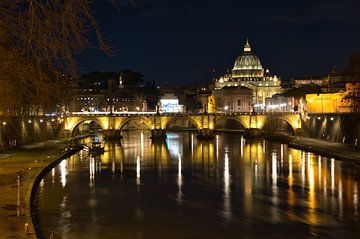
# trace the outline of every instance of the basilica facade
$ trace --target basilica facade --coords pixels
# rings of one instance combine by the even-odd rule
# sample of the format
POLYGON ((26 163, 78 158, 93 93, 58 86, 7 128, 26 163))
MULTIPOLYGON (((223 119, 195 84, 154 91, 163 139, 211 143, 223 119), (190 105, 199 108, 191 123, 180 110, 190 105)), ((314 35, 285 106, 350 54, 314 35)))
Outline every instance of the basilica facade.
POLYGON ((226 74, 219 78, 215 82, 215 91, 223 89, 229 87, 233 88, 236 87, 245 87, 251 89, 253 93, 253 110, 258 112, 264 110, 265 106, 265 98, 271 98, 275 94, 281 93, 281 80, 275 75, 270 74, 269 70, 265 70, 262 65, 260 60, 253 52, 251 48, 250 44, 248 40, 246 40, 243 53, 239 56, 237 58, 232 69, 227 72, 226 74))

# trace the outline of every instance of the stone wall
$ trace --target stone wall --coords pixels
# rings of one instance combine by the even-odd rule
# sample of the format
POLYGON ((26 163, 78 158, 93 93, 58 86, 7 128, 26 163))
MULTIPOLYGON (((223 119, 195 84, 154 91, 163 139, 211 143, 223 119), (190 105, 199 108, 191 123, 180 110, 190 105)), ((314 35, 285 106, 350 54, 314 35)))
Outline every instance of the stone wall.
POLYGON ((35 117, 25 117, 27 118, 19 117, 13 117, 9 118, 0 118, 0 150, 4 150, 26 144, 34 143, 46 140, 55 139, 63 135, 64 129, 63 124, 63 120, 61 119, 49 117, 45 118, 35 117))
POLYGON ((304 132, 306 136, 310 137, 323 139, 328 140, 334 142, 339 142, 359 146, 360 142, 356 142, 360 140, 360 113, 344 114, 310 114, 302 119, 302 127, 304 132))

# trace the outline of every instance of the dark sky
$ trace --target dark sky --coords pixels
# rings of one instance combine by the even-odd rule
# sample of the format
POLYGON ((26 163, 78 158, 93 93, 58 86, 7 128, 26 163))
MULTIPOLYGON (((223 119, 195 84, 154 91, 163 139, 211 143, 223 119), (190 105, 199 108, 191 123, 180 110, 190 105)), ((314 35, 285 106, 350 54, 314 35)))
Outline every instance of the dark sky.
POLYGON ((264 67, 268 68, 283 79, 304 75, 328 73, 333 65, 344 67, 350 54, 360 50, 360 0, 196 0, 95 0, 93 7, 96 15, 108 44, 114 48, 116 56, 109 57, 94 49, 86 50, 77 57, 82 73, 94 70, 105 71, 119 71, 126 68, 142 73, 147 81, 166 82, 178 86, 209 81, 212 77, 212 69, 216 69, 216 76, 223 74, 226 69, 231 68, 237 56, 242 53, 244 41, 248 37, 255 53, 260 59, 264 67))

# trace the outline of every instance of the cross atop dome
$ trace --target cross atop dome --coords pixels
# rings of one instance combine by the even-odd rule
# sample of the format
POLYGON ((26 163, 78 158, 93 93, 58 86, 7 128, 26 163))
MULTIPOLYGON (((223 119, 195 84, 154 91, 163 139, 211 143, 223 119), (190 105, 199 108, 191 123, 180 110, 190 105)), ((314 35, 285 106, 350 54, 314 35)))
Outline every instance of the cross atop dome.
POLYGON ((244 46, 244 52, 251 52, 251 48, 248 38, 246 38, 246 42, 244 46))

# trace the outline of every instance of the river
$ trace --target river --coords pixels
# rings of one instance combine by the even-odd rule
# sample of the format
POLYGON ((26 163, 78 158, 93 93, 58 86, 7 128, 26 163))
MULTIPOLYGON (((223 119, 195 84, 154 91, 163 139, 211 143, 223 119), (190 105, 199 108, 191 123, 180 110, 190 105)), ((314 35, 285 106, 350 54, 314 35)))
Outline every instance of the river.
POLYGON ((122 238, 126 239, 151 238, 301 238, 307 237, 342 238, 360 238, 360 210, 359 206, 360 168, 354 164, 290 148, 285 145, 263 140, 246 140, 240 134, 224 133, 217 135, 213 141, 198 141, 195 133, 169 133, 165 142, 152 144, 147 131, 131 131, 123 133, 122 143, 106 143, 105 153, 100 155, 91 155, 87 150, 83 150, 62 162, 45 176, 36 192, 34 213, 41 229, 41 234, 48 239, 52 233, 54 238, 122 238))

